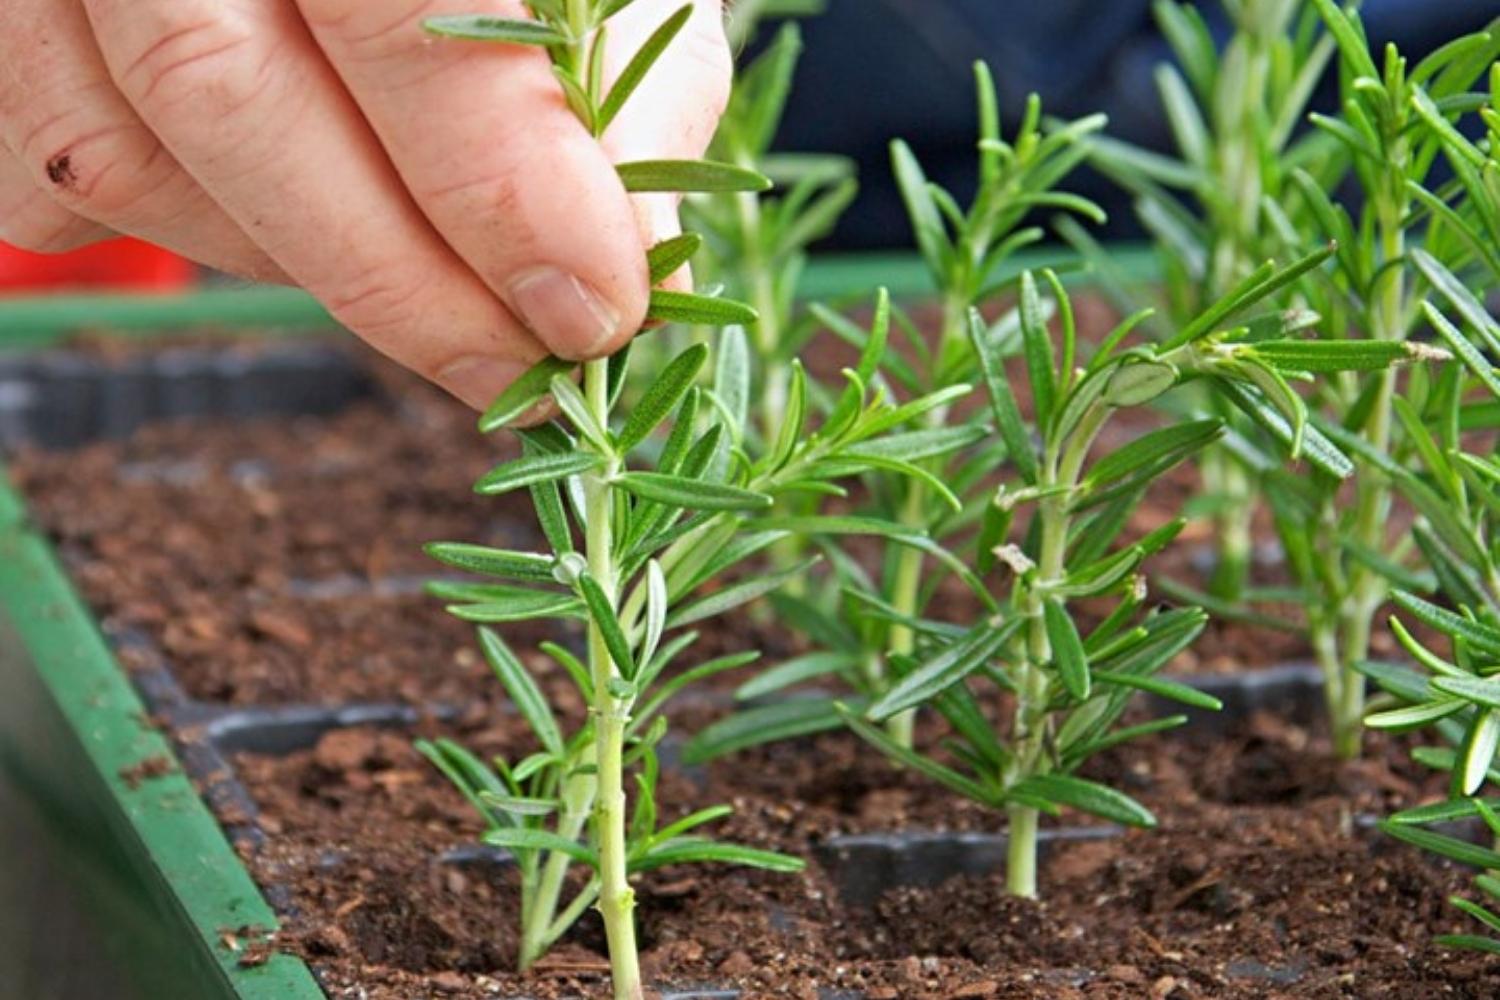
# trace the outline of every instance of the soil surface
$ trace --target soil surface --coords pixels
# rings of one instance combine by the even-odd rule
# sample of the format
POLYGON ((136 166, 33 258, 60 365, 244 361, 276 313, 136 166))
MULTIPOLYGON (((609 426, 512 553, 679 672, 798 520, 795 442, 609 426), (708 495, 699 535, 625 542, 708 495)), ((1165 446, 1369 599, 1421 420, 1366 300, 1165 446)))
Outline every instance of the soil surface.
MULTIPOLYGON (((1403 765, 1399 746, 1380 741, 1367 762, 1343 768, 1327 763, 1325 740, 1263 714, 1222 733, 1195 732, 1153 739, 1093 762, 1092 776, 1120 782, 1158 814, 1160 829, 1054 849, 1043 865, 1040 903, 1006 897, 999 876, 955 878, 936 886, 894 889, 866 907, 842 900, 838 872, 821 866, 818 847, 838 834, 874 831, 996 828, 999 818, 942 796, 838 733, 743 755, 665 782, 661 797, 670 814, 721 800, 736 807, 717 835, 809 858, 807 872, 785 876, 730 868, 667 868, 638 880, 644 964, 657 982, 682 988, 708 983, 735 986, 748 997, 817 997, 822 989, 880 998, 1381 998, 1488 997, 1500 994, 1500 963, 1436 949, 1429 939, 1464 922, 1445 898, 1466 890, 1468 876, 1384 841, 1354 824, 1352 815, 1408 804, 1436 794, 1435 782, 1403 765)), ((303 954, 323 976, 332 996, 390 1000, 413 997, 607 997, 602 930, 591 914, 528 976, 514 973, 516 887, 510 870, 490 864, 444 864, 442 857, 470 844, 479 831, 472 810, 432 775, 403 733, 348 729, 328 734, 317 747, 282 759, 243 755, 236 761, 261 809, 271 842, 249 860, 262 882, 289 886, 295 912, 277 944, 303 954)), ((515 755, 530 745, 515 725, 465 731, 463 741, 478 750, 515 755)))

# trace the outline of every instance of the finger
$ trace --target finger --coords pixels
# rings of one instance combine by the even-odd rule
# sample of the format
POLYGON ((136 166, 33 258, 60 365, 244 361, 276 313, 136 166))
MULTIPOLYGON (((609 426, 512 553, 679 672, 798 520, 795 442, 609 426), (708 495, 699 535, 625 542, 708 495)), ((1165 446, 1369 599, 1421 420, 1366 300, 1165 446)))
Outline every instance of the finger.
POLYGON ((545 352, 466 265, 443 243, 406 193, 388 160, 290 4, 212 0, 84 0, 113 76, 134 107, 190 173, 289 275, 321 300, 341 322, 374 346, 478 408, 545 352))
POLYGON ((0 137, 26 167, 35 186, 68 211, 117 231, 139 236, 214 267, 250 277, 271 279, 281 276, 269 260, 160 145, 112 83, 83 10, 75 0, 6 0, 8 29, 0 37, 0 137))
POLYGON ((697 159, 704 155, 727 105, 732 84, 733 60, 726 34, 720 0, 638 0, 610 21, 604 75, 612 82, 653 33, 679 8, 691 4, 693 13, 623 107, 604 135, 604 145, 616 161, 652 158, 697 159))
POLYGON ((23 165, 4 147, 0 145, 0 241, 30 251, 42 253, 57 253, 76 248, 114 235, 110 230, 64 209, 36 187, 23 165))
MULTIPOLYGON (((720 0, 692 0, 692 14, 612 122, 602 141, 613 162, 653 159, 700 159, 706 152, 729 99, 733 69, 720 0)), ((686 0, 638 0, 611 21, 604 73, 611 84, 657 29, 683 5, 686 0)), ((638 224, 648 244, 672 238, 681 232, 678 194, 634 194, 638 224)), ((687 291, 693 287, 690 267, 684 266, 662 283, 663 287, 687 291)))
MULTIPOLYGON (((565 104, 545 51, 535 47, 430 39, 421 29, 421 18, 453 9, 449 0, 297 0, 314 35, 361 108, 420 207, 446 241, 544 344, 560 357, 585 358, 608 354, 641 327, 649 286, 642 245, 632 208, 609 159, 565 104)), ((482 0, 466 4, 465 10, 505 17, 527 17, 520 0, 482 0)))

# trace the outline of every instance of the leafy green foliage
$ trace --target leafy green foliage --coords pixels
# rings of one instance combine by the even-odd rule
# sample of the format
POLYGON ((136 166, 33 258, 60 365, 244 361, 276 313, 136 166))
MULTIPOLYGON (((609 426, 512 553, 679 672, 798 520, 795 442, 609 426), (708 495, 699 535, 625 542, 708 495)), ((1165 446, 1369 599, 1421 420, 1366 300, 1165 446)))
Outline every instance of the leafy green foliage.
MULTIPOLYGON (((1410 450, 1410 460, 1381 466, 1396 490, 1419 515, 1410 534, 1429 574, 1406 581, 1392 579, 1398 587, 1418 586, 1422 590, 1397 589, 1390 629, 1418 669, 1366 662, 1360 668, 1382 691, 1364 722, 1369 727, 1399 731, 1429 730, 1445 745, 1419 748, 1412 754, 1418 762, 1450 773, 1449 800, 1395 814, 1381 829, 1420 849, 1483 869, 1496 867, 1494 851, 1429 827, 1462 820, 1481 819, 1492 837, 1500 834, 1494 801, 1476 797, 1499 777, 1494 764, 1500 738, 1500 566, 1500 474, 1494 434, 1464 435, 1467 411, 1480 410, 1500 399, 1500 381, 1494 377, 1495 323, 1466 282, 1430 254, 1417 249, 1412 261, 1437 301, 1424 301, 1422 315, 1462 362, 1444 369, 1443 377, 1394 402, 1410 450), (1441 636, 1441 645, 1417 638, 1420 634, 1441 636)), ((1451 902, 1494 936, 1500 929, 1492 904, 1456 897, 1451 902)), ((1497 937, 1472 934, 1442 937, 1446 945, 1492 952, 1500 949, 1497 937)), ((1490 874, 1480 874, 1473 882, 1484 898, 1493 898, 1500 886, 1490 874)), ((1486 270, 1471 260, 1467 271, 1481 281, 1486 270)))
MULTIPOLYGON (((570 862, 603 868, 603 850, 583 822, 598 805, 600 720, 616 720, 625 757, 637 761, 637 816, 655 816, 655 752, 665 732, 660 711, 686 681, 743 665, 753 654, 716 660, 672 674, 697 635, 687 627, 764 596, 804 570, 801 565, 724 584, 722 578, 794 529, 804 535, 888 532, 895 528, 871 519, 828 517, 789 519, 769 513, 778 499, 816 489, 828 490, 901 452, 898 430, 934 401, 919 399, 899 404, 884 393, 852 380, 841 411, 818 426, 805 406, 792 407, 775 431, 776 448, 750 462, 732 446, 736 432, 724 408, 704 404, 714 392, 697 384, 709 351, 696 344, 666 363, 621 421, 591 403, 600 386, 581 392, 566 378, 551 376, 562 413, 555 423, 525 433, 525 452, 482 476, 476 489, 489 494, 523 487, 533 491, 542 530, 548 539, 586 538, 586 556, 563 544, 550 552, 510 551, 460 543, 433 543, 428 553, 448 565, 500 582, 433 585, 459 618, 489 622, 582 617, 597 640, 586 665, 560 646, 546 647, 596 713, 566 739, 534 682, 497 633, 481 631, 481 644, 543 750, 519 762, 484 765, 450 743, 423 744, 423 750, 480 810, 490 827, 484 840, 513 852, 522 868, 526 961, 534 961, 602 890, 598 876, 559 914, 557 890, 570 862)), ((799 864, 792 859, 678 834, 639 819, 625 833, 629 872, 689 861, 721 861, 787 870, 799 864)), ((718 368, 719 386, 735 381, 735 371, 718 368)), ((780 720, 781 733, 800 731, 780 720)), ((883 295, 876 313, 888 316, 883 295)))
MULTIPOLYGON (((772 147, 788 98, 802 46, 799 27, 793 22, 785 23, 762 55, 741 72, 711 148, 713 157, 762 174, 776 181, 776 191, 761 194, 727 191, 690 197, 684 204, 686 219, 707 237, 707 252, 696 262, 701 276, 723 283, 730 293, 754 304, 757 316, 743 321, 754 349, 754 364, 745 367, 760 405, 755 411, 755 422, 746 427, 747 436, 765 436, 784 406, 790 382, 790 365, 816 328, 795 306, 794 294, 811 245, 831 232, 857 192, 852 163, 841 157, 811 153, 773 152, 772 147)), ((734 19, 759 17, 765 3, 736 4, 734 19)))
MULTIPOLYGON (((1496 854, 1429 827, 1476 816, 1500 834, 1494 802, 1478 797, 1500 745, 1500 557, 1491 520, 1500 509, 1500 459, 1466 432, 1493 431, 1500 419, 1500 327, 1482 305, 1497 280, 1496 31, 1457 40, 1410 69, 1395 50, 1372 56, 1357 15, 1328 0, 1234 0, 1235 34, 1220 52, 1192 5, 1159 0, 1156 14, 1179 59, 1158 81, 1179 154, 1171 159, 1102 138, 1102 117, 1046 124, 1034 97, 1006 138, 988 68, 976 65, 978 188, 968 205, 930 181, 909 146, 892 143, 892 167, 942 313, 933 339, 881 293, 866 324, 830 308, 794 309, 793 292, 808 248, 835 225, 856 190, 849 165, 838 158, 772 152, 801 43, 790 25, 743 75, 708 162, 642 161, 619 165, 626 191, 683 193, 699 230, 652 247, 646 258, 655 287, 690 263, 717 284, 697 293, 654 287, 649 319, 724 329, 709 346, 661 336, 645 350, 581 366, 546 358, 497 399, 480 423, 486 432, 551 415, 552 422, 521 432, 522 452, 478 481, 479 493, 529 492, 546 546, 535 552, 436 542, 429 553, 475 578, 432 584, 453 615, 485 626, 544 619, 585 628, 585 649, 542 644, 590 710, 576 719, 556 709, 497 630, 480 629, 480 646, 538 746, 529 757, 485 762, 448 740, 420 746, 485 821, 484 841, 511 852, 521 873, 521 965, 530 965, 592 905, 604 916, 618 996, 638 995, 631 875, 678 862, 726 862, 787 871, 801 862, 705 836, 728 806, 669 816, 656 799, 665 707, 684 686, 756 660, 755 650, 693 663, 694 626, 766 598, 812 649, 746 679, 738 696, 754 703, 692 738, 689 761, 844 725, 898 764, 1010 817, 1009 888, 1034 895, 1038 815, 1077 809, 1121 825, 1152 826, 1155 817, 1124 793, 1078 774, 1097 752, 1182 723, 1184 714, 1124 726, 1124 709, 1139 691, 1201 711, 1218 702, 1162 672, 1206 625, 1204 609, 1148 603, 1144 564, 1183 530, 1178 520, 1138 538, 1125 528, 1146 490, 1181 462, 1202 462, 1229 556, 1207 606, 1240 611, 1235 546, 1255 488, 1265 491, 1328 683, 1329 707, 1346 754, 1368 675, 1386 692, 1368 724, 1398 731, 1432 726, 1449 745, 1419 750, 1418 760, 1453 773, 1454 800, 1391 818, 1391 835, 1466 863, 1496 868, 1496 854), (1087 158, 1129 188, 1168 278, 1157 309, 1138 309, 1099 344, 1080 342, 1070 301, 1055 270, 1017 272, 1012 255, 1046 236, 1032 217, 1048 212, 1110 285, 1115 269, 1078 224, 1103 212, 1060 185, 1087 158), (1451 650, 1424 646, 1398 618, 1391 627, 1419 668, 1367 662, 1372 617, 1394 590, 1402 616, 1449 636, 1451 650), (820 326, 858 351, 841 384, 819 385, 796 358, 820 326), (1098 442, 1122 408, 1158 406, 1170 420, 1101 455, 1098 442), (1343 109, 1298 129, 1317 76, 1337 63, 1343 109), (935 754, 912 748, 911 719, 919 709, 940 714, 951 737, 935 754), (1385 528, 1398 498, 1419 514, 1409 541, 1391 539, 1385 528), (1363 191, 1353 213, 1326 194, 1348 175, 1363 191), (873 561, 853 558, 840 539, 868 535, 873 561), (939 591, 964 594, 965 614, 945 614, 939 591), (1459 119, 1478 113, 1487 138, 1467 139, 1459 119), (1086 599, 1107 612, 1089 629, 1076 612, 1086 599), (1451 183, 1430 180, 1440 158, 1454 169, 1451 183), (1490 95, 1469 90, 1489 70, 1490 95)), ((443 37, 546 48, 566 102, 596 138, 614 122, 688 21, 689 7, 671 13, 611 81, 604 76, 604 22, 630 0, 528 0, 531 20, 444 16, 427 25, 443 37)), ((740 31, 765 14, 803 12, 801 0, 741 0, 740 31)), ((1467 899, 1454 904, 1494 932, 1500 915, 1467 899)), ((1500 951, 1492 938, 1465 934, 1451 943, 1500 951)))
MULTIPOLYGON (((1408 339, 1423 318, 1410 265, 1414 259, 1427 282, 1442 288, 1424 261, 1488 266, 1483 215, 1486 195, 1466 196, 1468 184, 1426 189, 1438 148, 1465 165, 1460 178, 1474 182, 1482 154, 1459 137, 1452 122, 1474 103, 1466 88, 1496 57, 1491 31, 1457 40, 1411 70, 1393 49, 1378 67, 1356 14, 1328 0, 1302 4, 1251 0, 1233 5, 1236 33, 1218 53, 1194 10, 1164 1, 1156 9, 1187 79, 1165 68, 1159 78, 1183 156, 1174 162, 1099 139, 1095 162, 1135 192, 1142 220, 1155 237, 1165 262, 1167 315, 1176 317, 1250 273, 1259 258, 1334 240, 1333 268, 1319 267, 1283 285, 1274 313, 1248 319, 1239 354, 1265 366, 1252 386, 1224 386, 1225 394, 1256 415, 1259 434, 1241 420, 1233 424, 1233 447, 1206 453, 1201 470, 1209 493, 1198 502, 1214 513, 1221 558, 1209 591, 1231 602, 1247 596, 1248 513, 1258 486, 1268 500, 1307 619, 1293 626, 1307 631, 1327 678, 1326 695, 1339 754, 1357 754, 1365 683, 1356 668, 1367 657, 1373 620, 1391 587, 1418 584, 1428 575, 1412 562, 1437 560, 1430 570, 1456 582, 1469 577, 1478 545, 1454 506, 1461 477, 1442 454, 1454 441, 1421 426, 1427 393, 1452 379, 1421 363, 1398 375, 1398 363, 1438 361, 1457 353, 1481 381, 1492 376, 1454 329, 1433 321, 1447 351, 1408 339), (1295 131, 1314 82, 1332 57, 1339 68, 1343 98, 1340 116, 1312 115, 1312 131, 1295 131), (1416 546, 1386 532, 1395 490, 1430 520, 1415 532, 1416 546), (1281 441, 1326 475, 1298 476, 1267 459, 1265 441, 1281 441), (1364 195, 1357 220, 1327 195, 1350 172, 1364 195), (1331 464, 1330 442, 1353 460, 1331 464), (1288 336, 1309 329, 1320 331, 1316 343, 1288 336), (1316 376, 1312 389, 1298 391, 1291 383, 1316 376), (1353 497, 1337 480, 1355 474, 1353 497), (1345 343, 1351 329, 1372 340, 1345 343)), ((1471 295, 1463 313, 1475 321, 1471 295)))
MULTIPOLYGON (((1318 32, 1316 10, 1296 0, 1246 0, 1225 6, 1235 29, 1220 51, 1195 4, 1156 0, 1154 14, 1178 61, 1156 69, 1157 86, 1179 153, 1172 159, 1104 136, 1090 139, 1091 163, 1134 195, 1138 220, 1153 238, 1165 279, 1152 301, 1160 318, 1146 323, 1160 337, 1166 323, 1190 337, 1190 321, 1215 322, 1205 308, 1245 282, 1266 260, 1286 250, 1278 235, 1284 216, 1300 219, 1300 209, 1287 198, 1292 168, 1315 169, 1321 182, 1332 183, 1343 169, 1342 157, 1327 136, 1295 129, 1335 49, 1333 38, 1318 32)), ((1218 561, 1208 589, 1218 600, 1240 601, 1249 583, 1250 521, 1256 502, 1257 470, 1277 465, 1272 444, 1283 435, 1257 431, 1253 422, 1236 418, 1227 401, 1209 394, 1197 404, 1231 424, 1235 447, 1212 447, 1199 461, 1205 489, 1198 502, 1213 517, 1218 561)), ((1106 255, 1082 231, 1070 226, 1064 234, 1093 261, 1117 300, 1138 309, 1142 295, 1113 279, 1106 255)), ((1260 296, 1272 309, 1266 321, 1294 314, 1300 300, 1293 281, 1272 297, 1260 296)), ((1289 403, 1291 393, 1269 378, 1262 395, 1289 403)))
MULTIPOLYGON (((700 733, 688 746, 689 759, 702 759, 760 742, 847 725, 890 757, 977 801, 1012 813, 1012 889, 1033 893, 1035 812, 1082 807, 1117 821, 1149 824, 1149 814, 1117 792, 1079 780, 1074 772, 1097 750, 1181 718, 1139 728, 1117 726, 1128 700, 1141 689, 1202 709, 1214 700, 1156 674, 1201 631, 1207 616, 1197 608, 1146 611, 1141 564, 1175 538, 1180 522, 1129 543, 1120 538, 1128 513, 1157 478, 1216 442, 1224 432, 1223 416, 1181 420, 1091 462, 1098 434, 1121 407, 1146 405, 1185 382, 1201 386, 1220 409, 1265 428, 1269 459, 1302 458, 1334 484, 1352 473, 1353 461, 1312 420, 1307 404, 1287 381, 1334 373, 1381 371, 1425 354, 1416 348, 1306 335, 1316 317, 1266 304, 1324 273, 1337 249, 1330 243, 1278 264, 1256 262, 1151 342, 1126 345, 1147 314, 1136 314, 1095 348, 1084 366, 1070 302, 1055 272, 1004 274, 1008 254, 1043 235, 1023 223, 1035 208, 1059 208, 1093 218, 1091 204, 1052 189, 1087 152, 1083 141, 1103 123, 1095 119, 1042 132, 1040 108, 1033 100, 1012 141, 1002 140, 988 72, 976 66, 981 121, 979 190, 968 209, 928 181, 907 146, 893 144, 893 163, 918 246, 940 292, 943 316, 935 340, 925 338, 903 314, 880 309, 867 332, 832 310, 814 308, 822 323, 861 352, 859 364, 845 376, 858 385, 884 382, 942 403, 909 414, 910 427, 860 456, 900 477, 869 476, 870 497, 852 516, 889 525, 877 574, 829 547, 832 589, 776 596, 782 617, 815 638, 820 652, 772 668, 741 689, 742 698, 766 699, 796 684, 833 682, 851 692, 841 700, 817 697, 759 704, 700 733), (950 724, 952 763, 935 761, 911 748, 910 714, 926 705, 950 724), (971 596, 975 611, 959 624, 929 614, 929 601, 950 574, 971 596), (1082 598, 1105 598, 1115 609, 1098 631, 1083 635, 1069 606, 1082 598), (956 411, 941 386, 982 383, 988 406, 956 411), (997 289, 1015 289, 1017 306, 991 323, 973 307, 997 289), (986 684, 1006 699, 1008 722, 997 733, 978 706, 986 684), (995 473, 1007 465, 1016 475, 995 493, 995 473), (1023 369, 1028 391, 1019 396, 1011 380, 1023 369), (899 337, 908 349, 896 356, 885 347, 899 337)), ((843 405, 833 401, 829 420, 838 422, 843 405)))
MULTIPOLYGON (((1207 616, 1197 608, 1147 610, 1141 564, 1177 536, 1181 521, 1129 542, 1121 538, 1127 514, 1157 478, 1218 440, 1223 422, 1210 418, 1169 425, 1095 459, 1097 437, 1122 406, 1143 406, 1185 381, 1252 391, 1282 368, 1343 370, 1404 360, 1408 352, 1305 341, 1312 353, 1253 337, 1237 318, 1275 290, 1328 260, 1326 249, 1289 265, 1258 270, 1252 282, 1207 307, 1209 318, 1186 325, 1187 335, 1126 347, 1123 336, 1109 338, 1080 369, 1070 304, 1054 273, 1020 275, 1020 303, 1008 321, 991 325, 973 308, 965 312, 965 340, 990 404, 959 420, 948 407, 903 407, 917 426, 885 440, 886 456, 926 465, 958 494, 960 514, 940 513, 941 495, 928 478, 912 475, 901 487, 922 483, 936 518, 905 519, 903 504, 852 515, 887 526, 888 580, 900 580, 901 554, 910 550, 963 582, 979 609, 967 623, 951 624, 924 611, 933 582, 917 603, 904 604, 848 559, 835 559, 841 601, 830 609, 806 595, 778 597, 778 608, 819 642, 821 651, 777 666, 742 686, 741 697, 763 699, 796 684, 838 678, 855 693, 844 701, 818 697, 768 702, 708 728, 689 743, 688 758, 697 760, 760 742, 846 725, 893 759, 978 802, 1010 812, 1012 825, 1011 888, 1034 893, 1034 814, 1078 807, 1115 822, 1151 825, 1150 813, 1118 791, 1078 778, 1075 772, 1092 754, 1123 739, 1182 722, 1181 715, 1143 728, 1117 725, 1132 695, 1141 690, 1200 709, 1218 707, 1213 698, 1157 675, 1202 629, 1207 616), (917 752, 892 724, 922 705, 936 710, 949 723, 951 764, 917 752), (1104 624, 1085 635, 1070 607, 1083 598, 1103 598, 1114 605, 1104 624), (885 653, 888 680, 875 673, 870 635, 884 636, 903 629, 910 644, 885 653), (1028 428, 1005 363, 1021 353, 1035 428, 1028 428), (979 708, 987 686, 1007 702, 1007 721, 997 732, 979 708), (1017 478, 996 490, 986 473, 1007 462, 1017 478), (956 556, 938 540, 959 539, 973 558, 956 556), (949 460, 968 449, 963 467, 949 460)), ((871 332, 848 337, 863 348, 888 343, 890 318, 882 308, 871 332)), ((1338 447, 1320 436, 1323 462, 1335 471, 1349 464, 1338 447)), ((1289 411, 1282 419, 1305 425, 1305 415, 1289 411)), ((824 313, 831 326, 847 328, 841 317, 824 313)))
MULTIPOLYGON (((845 560, 835 561, 829 590, 786 597, 781 604, 797 604, 794 617, 817 631, 838 633, 846 664, 836 674, 860 698, 879 699, 898 676, 894 663, 913 654, 918 641, 914 626, 945 575, 958 575, 986 609, 995 610, 991 596, 944 546, 973 544, 988 485, 984 479, 1011 452, 1029 473, 1031 454, 1019 413, 980 410, 962 418, 952 416, 957 386, 1003 383, 1005 359, 1020 351, 1037 370, 1051 363, 1045 325, 1058 308, 1060 285, 1050 272, 1042 279, 1052 298, 1045 298, 1035 276, 1003 273, 1013 253, 1042 239, 1044 230, 1024 223, 1037 209, 1063 209, 1098 219, 1102 214, 1091 202, 1055 189, 1084 156, 1077 140, 1103 125, 1098 116, 1044 134, 1039 103, 1033 96, 1010 141, 1002 139, 993 81, 982 62, 973 67, 981 130, 977 148, 981 185, 965 210, 949 192, 929 183, 911 150, 899 140, 892 144, 892 166, 908 208, 913 230, 944 310, 935 343, 929 342, 903 313, 880 314, 868 335, 831 309, 815 308, 816 318, 861 353, 852 377, 943 402, 912 414, 912 429, 890 440, 880 453, 863 453, 885 473, 871 479, 870 501, 860 514, 903 529, 884 538, 879 574, 874 578, 845 560), (970 336, 969 308, 1019 282, 1021 305, 983 327, 982 348, 970 336), (885 348, 894 341, 910 352, 905 358, 885 348)), ((911 715, 889 719, 891 734, 898 743, 910 744, 911 715)), ((1003 408, 1010 397, 991 393, 991 401, 1003 408)), ((1036 383, 1051 388, 1051 378, 1036 383)))

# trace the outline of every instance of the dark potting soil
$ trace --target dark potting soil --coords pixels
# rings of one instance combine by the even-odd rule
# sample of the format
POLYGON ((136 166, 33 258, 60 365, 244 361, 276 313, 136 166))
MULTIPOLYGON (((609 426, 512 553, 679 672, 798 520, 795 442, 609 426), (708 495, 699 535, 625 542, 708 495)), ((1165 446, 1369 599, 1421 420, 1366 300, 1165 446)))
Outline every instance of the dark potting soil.
MULTIPOLYGON (((671 868, 643 877, 638 885, 643 962, 655 981, 678 988, 711 982, 739 988, 746 997, 818 997, 820 990, 883 998, 1176 998, 1491 997, 1500 992, 1500 964, 1442 951, 1429 938, 1463 923, 1444 899, 1466 889, 1467 873, 1439 865, 1351 825, 1351 813, 1409 804, 1433 793, 1433 781, 1402 764, 1398 746, 1378 740, 1366 762, 1342 769, 1327 763, 1325 740, 1273 717, 1257 715, 1227 733, 1155 738, 1096 762, 1092 774, 1122 783, 1158 813, 1161 829, 1055 849, 1042 866, 1042 903, 1009 899, 998 876, 957 878, 931 888, 894 888, 870 906, 849 905, 816 848, 838 834, 897 829, 994 828, 996 817, 960 805, 872 755, 843 733, 769 748, 666 781, 661 796, 672 813, 712 802, 732 802, 737 812, 715 832, 725 837, 810 858, 806 873, 787 876, 729 868, 671 868)), ((236 762, 261 809, 269 843, 249 860, 261 881, 290 886, 294 912, 276 945, 306 956, 334 996, 390 1000, 415 996, 556 998, 608 996, 602 930, 591 913, 531 975, 514 973, 516 891, 510 870, 491 864, 456 865, 439 860, 478 834, 473 814, 411 748, 408 734, 346 729, 328 734, 315 748, 282 759, 241 755, 236 762)), ((462 735, 475 749, 514 755, 530 745, 516 726, 500 723, 462 735)))

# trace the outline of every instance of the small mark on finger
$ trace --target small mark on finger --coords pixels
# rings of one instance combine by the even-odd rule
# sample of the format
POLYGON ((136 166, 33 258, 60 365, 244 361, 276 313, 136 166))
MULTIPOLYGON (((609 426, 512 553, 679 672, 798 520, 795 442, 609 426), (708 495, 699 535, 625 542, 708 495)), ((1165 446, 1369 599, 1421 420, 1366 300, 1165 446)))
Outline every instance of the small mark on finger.
POLYGON ((65 189, 70 189, 75 186, 77 179, 76 173, 72 165, 70 153, 61 153, 48 160, 45 168, 48 179, 54 184, 65 189))

